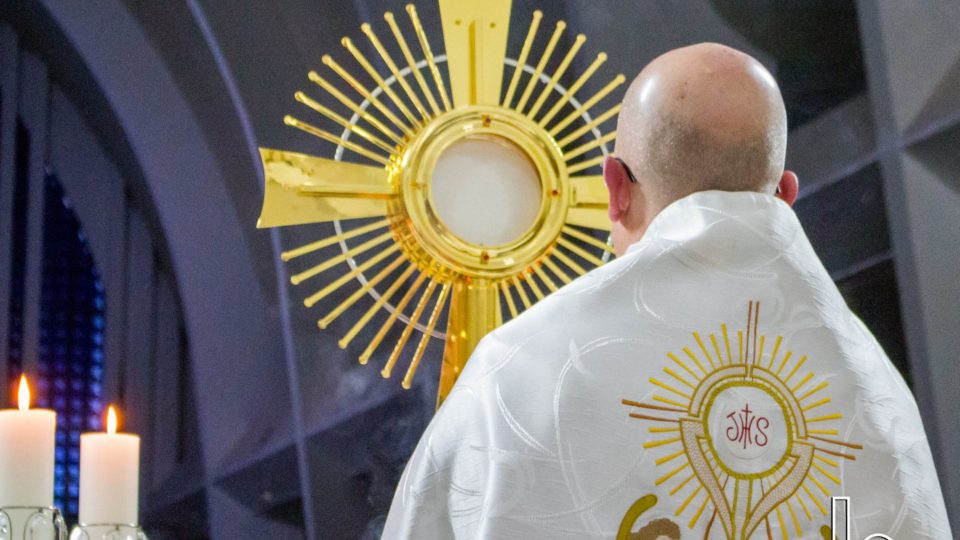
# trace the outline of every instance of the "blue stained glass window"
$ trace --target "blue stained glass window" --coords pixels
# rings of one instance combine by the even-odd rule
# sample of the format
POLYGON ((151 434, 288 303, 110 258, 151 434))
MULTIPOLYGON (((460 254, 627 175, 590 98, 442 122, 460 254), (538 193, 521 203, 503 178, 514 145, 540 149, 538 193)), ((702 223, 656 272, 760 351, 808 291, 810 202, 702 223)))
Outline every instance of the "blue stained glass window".
MULTIPOLYGON (((56 409, 58 416, 55 458, 55 503, 71 521, 78 515, 79 469, 79 436, 81 432, 100 429, 102 408, 103 334, 105 323, 105 293, 82 229, 59 180, 53 175, 48 175, 45 184, 40 316, 37 366, 38 372, 32 375, 36 397, 35 406, 56 409)), ((10 305, 0 307, 9 311, 7 355, 10 395, 14 395, 22 371, 27 363, 24 357, 25 289, 27 258, 31 141, 30 132, 18 117, 14 142, 14 175, 11 241, 2 248, 11 250, 10 305)))
POLYGON ((62 186, 55 175, 48 175, 45 188, 42 283, 38 386, 38 406, 54 408, 57 412, 58 425, 55 476, 55 503, 69 519, 75 519, 78 513, 79 475, 79 436, 83 432, 101 429, 102 408, 103 334, 105 323, 105 291, 84 234, 62 186))

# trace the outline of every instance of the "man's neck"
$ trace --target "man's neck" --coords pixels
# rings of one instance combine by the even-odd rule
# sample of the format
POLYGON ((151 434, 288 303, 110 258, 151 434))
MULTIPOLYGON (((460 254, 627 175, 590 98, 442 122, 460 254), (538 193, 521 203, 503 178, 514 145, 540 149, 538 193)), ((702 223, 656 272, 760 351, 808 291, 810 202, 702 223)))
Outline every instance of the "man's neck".
POLYGON ((631 246, 642 240, 652 222, 668 204, 656 204, 650 203, 639 212, 633 213, 619 223, 619 231, 614 231, 614 246, 623 246, 622 250, 618 249, 618 256, 623 256, 631 246))

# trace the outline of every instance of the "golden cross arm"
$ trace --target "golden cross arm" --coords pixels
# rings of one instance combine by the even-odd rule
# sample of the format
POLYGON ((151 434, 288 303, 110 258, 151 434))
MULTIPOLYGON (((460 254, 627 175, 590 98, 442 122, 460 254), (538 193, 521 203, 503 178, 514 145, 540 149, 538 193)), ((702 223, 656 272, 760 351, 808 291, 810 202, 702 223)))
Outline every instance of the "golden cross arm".
POLYGON ((458 107, 468 105, 499 105, 504 62, 510 20, 511 0, 439 0, 440 10, 454 105, 458 107))
POLYGON ((336 220, 384 216, 387 212, 386 200, 395 195, 390 183, 388 170, 382 167, 360 165, 321 158, 299 153, 261 147, 260 152, 265 174, 265 192, 263 208, 257 224, 258 228, 303 224, 336 220))

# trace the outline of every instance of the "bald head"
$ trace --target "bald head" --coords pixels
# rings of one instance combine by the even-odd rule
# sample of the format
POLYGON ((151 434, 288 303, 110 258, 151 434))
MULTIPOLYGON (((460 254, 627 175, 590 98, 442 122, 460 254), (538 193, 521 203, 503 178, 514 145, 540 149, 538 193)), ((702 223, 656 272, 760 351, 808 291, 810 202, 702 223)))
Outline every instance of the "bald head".
POLYGON ((677 199, 697 191, 709 190, 773 192, 783 172, 787 130, 785 109, 778 87, 769 72, 757 61, 744 53, 719 44, 704 43, 670 51, 651 62, 632 83, 624 99, 617 130, 617 154, 632 168, 639 180, 648 206, 662 207, 677 199))

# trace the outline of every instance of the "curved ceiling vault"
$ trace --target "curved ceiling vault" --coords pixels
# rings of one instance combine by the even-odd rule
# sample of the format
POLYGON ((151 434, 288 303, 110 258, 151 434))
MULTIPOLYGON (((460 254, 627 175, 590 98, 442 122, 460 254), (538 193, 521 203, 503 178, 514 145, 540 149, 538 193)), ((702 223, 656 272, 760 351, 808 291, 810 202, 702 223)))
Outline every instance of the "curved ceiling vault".
MULTIPOLYGON (((206 474, 215 475, 237 457, 249 440, 289 439, 289 426, 275 426, 278 407, 286 418, 290 401, 283 371, 274 368, 283 358, 280 320, 275 299, 275 282, 261 277, 263 270, 254 265, 265 258, 254 253, 267 251, 267 262, 273 258, 267 238, 252 238, 244 233, 251 228, 242 218, 231 190, 248 190, 260 197, 252 162, 245 160, 247 170, 239 173, 236 168, 245 162, 235 157, 245 146, 236 147, 214 150, 225 141, 208 138, 165 63, 131 14, 118 0, 105 0, 96 3, 42 2, 45 9, 62 30, 92 74, 129 143, 153 202, 169 248, 187 325, 206 474), (250 181, 248 186, 231 185, 230 176, 238 174, 250 181)), ((237 122, 235 115, 226 110, 220 120, 237 122)), ((230 130, 225 137, 242 132, 230 130)))

